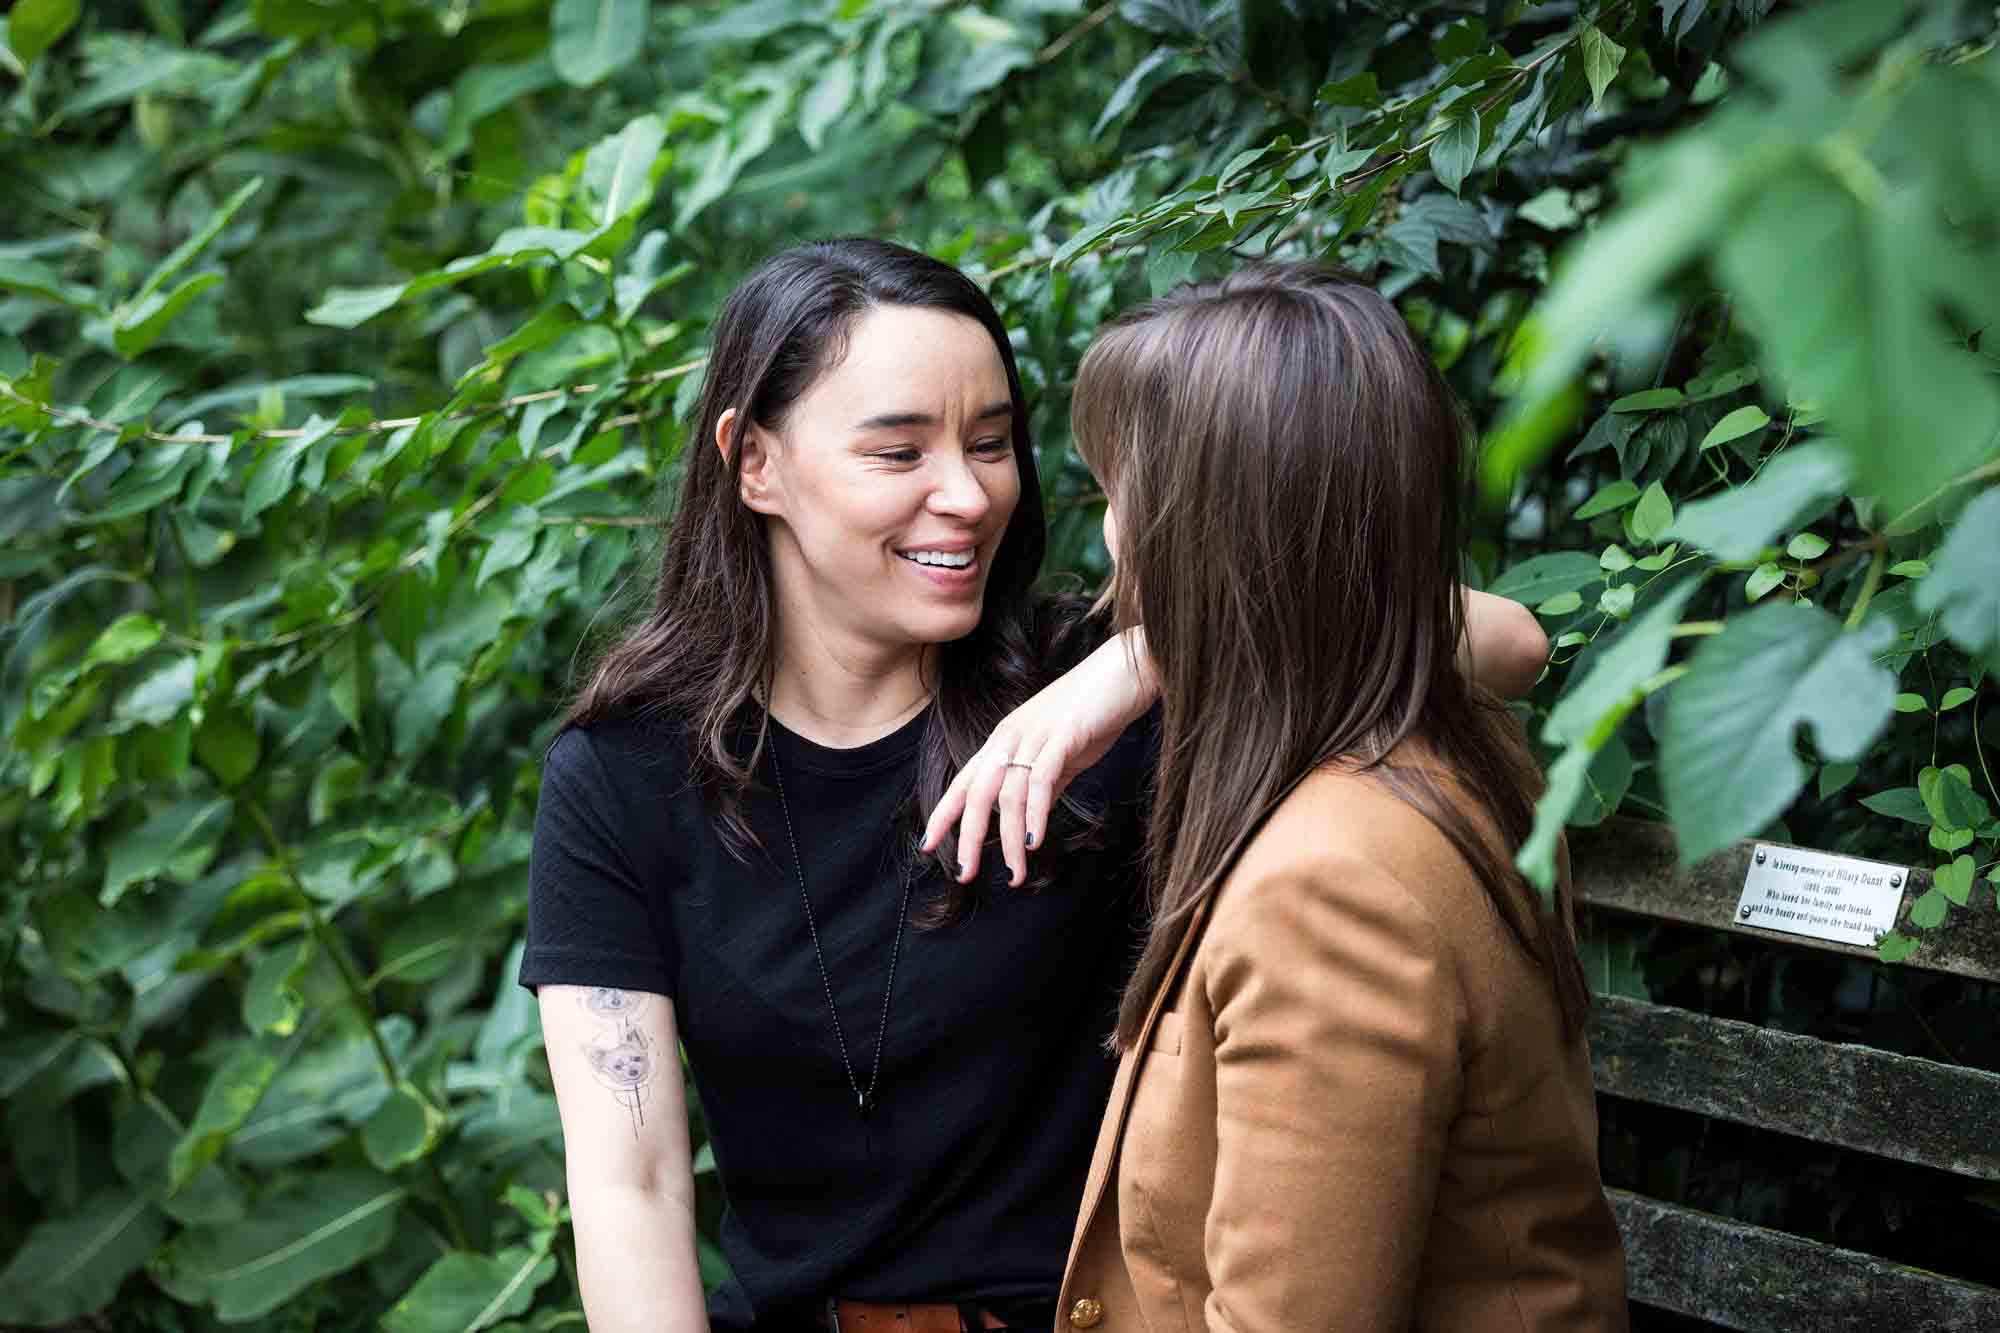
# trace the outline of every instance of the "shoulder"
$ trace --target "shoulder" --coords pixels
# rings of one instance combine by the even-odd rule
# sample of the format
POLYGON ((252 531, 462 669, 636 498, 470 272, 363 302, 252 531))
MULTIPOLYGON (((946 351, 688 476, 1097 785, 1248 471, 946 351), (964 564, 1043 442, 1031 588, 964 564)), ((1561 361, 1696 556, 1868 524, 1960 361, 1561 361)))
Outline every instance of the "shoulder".
POLYGON ((687 788, 691 770, 684 729, 672 719, 623 713, 562 727, 548 747, 544 760, 542 786, 544 797, 554 794, 596 803, 620 803, 636 790, 657 793, 687 788))
POLYGON ((1457 904, 1484 900, 1471 870, 1435 824, 1392 791, 1377 774, 1327 768, 1308 777, 1287 796, 1251 840, 1217 892, 1205 946, 1255 951, 1318 940, 1329 931, 1345 935, 1356 948, 1394 947, 1428 953, 1447 953, 1457 904))

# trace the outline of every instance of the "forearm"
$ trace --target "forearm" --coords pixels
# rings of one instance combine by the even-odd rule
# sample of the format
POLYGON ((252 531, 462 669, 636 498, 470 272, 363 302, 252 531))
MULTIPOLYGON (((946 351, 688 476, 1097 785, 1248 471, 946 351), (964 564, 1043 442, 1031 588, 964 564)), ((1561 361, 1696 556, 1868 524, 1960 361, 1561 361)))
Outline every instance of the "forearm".
POLYGON ((622 1184, 595 1184, 571 1191, 570 1204, 576 1237, 578 1268, 587 1321, 592 1333, 707 1333, 708 1325, 696 1251, 696 1230, 691 1200, 667 1191, 622 1184))

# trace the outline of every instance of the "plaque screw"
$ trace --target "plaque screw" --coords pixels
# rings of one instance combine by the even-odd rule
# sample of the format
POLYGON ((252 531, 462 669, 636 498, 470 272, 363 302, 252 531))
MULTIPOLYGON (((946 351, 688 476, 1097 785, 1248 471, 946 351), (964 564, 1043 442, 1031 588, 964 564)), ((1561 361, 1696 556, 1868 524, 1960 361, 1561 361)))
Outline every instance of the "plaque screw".
POLYGON ((1766 852, 1761 849, 1756 851, 1754 859, 1757 865, 1763 865, 1766 861, 1766 852))
POLYGON ((1875 943, 1879 946, 1886 938, 1887 932, 1881 931, 1875 931, 1873 937, 1875 943))
POLYGON ((1739 915, 1740 919, 1746 920, 1750 918, 1754 911, 1754 906, 1750 905, 1744 905, 1740 910, 1739 915))
POLYGON ((1903 883, 1903 876, 1899 871, 1891 875, 1889 879, 1889 886, 1895 888, 1900 888, 1903 883))

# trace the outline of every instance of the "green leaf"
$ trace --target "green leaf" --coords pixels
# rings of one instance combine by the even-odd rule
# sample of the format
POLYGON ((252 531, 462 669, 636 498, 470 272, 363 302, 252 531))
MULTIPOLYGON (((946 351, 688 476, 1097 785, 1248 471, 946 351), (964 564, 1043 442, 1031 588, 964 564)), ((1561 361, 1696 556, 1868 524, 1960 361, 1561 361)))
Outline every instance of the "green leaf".
POLYGON ((1895 712, 1908 714, 1929 711, 1928 703, 1921 694, 1906 692, 1895 694, 1893 705, 1895 712))
POLYGON ((1862 798, 1861 805, 1875 813, 1921 825, 1929 824, 1933 818, 1917 788, 1907 787, 1888 790, 1862 798))
POLYGON ((1955 853, 1971 845, 1976 835, 1972 829, 1949 830, 1934 824, 1928 831, 1928 842, 1934 849, 1946 854, 1955 853))
POLYGON ((1673 526, 1674 508, 1662 484, 1656 480, 1648 486, 1640 498, 1631 516, 1632 535, 1648 544, 1655 544, 1673 526))
POLYGON ((1468 97, 1452 105, 1430 149, 1429 158, 1433 172, 1444 187, 1456 195, 1478 157, 1481 145, 1481 122, 1476 105, 1468 97))
POLYGON ((1593 518, 1601 514, 1614 511, 1637 499, 1641 493, 1639 487, 1632 481, 1621 479, 1609 483, 1600 489, 1576 511, 1574 517, 1580 520, 1593 518))
POLYGON ((1593 109, 1601 105, 1604 93, 1617 74, 1627 54, 1626 48, 1612 40, 1593 24, 1586 24, 1581 34, 1580 47, 1585 75, 1591 89, 1593 109))
POLYGON ((1794 536, 1787 545, 1786 554, 1791 558, 1802 561, 1814 560, 1825 554, 1831 544, 1817 535, 1809 532, 1803 532, 1794 536))
POLYGON ((444 663, 431 668, 401 697, 393 717, 394 745, 396 756, 405 758, 418 754, 431 743, 455 704, 459 682, 459 670, 455 665, 444 663))
POLYGON ((1590 788, 1590 777, 1597 753, 1612 741, 1625 717, 1639 705, 1664 662, 1679 615, 1699 585, 1693 578, 1673 589, 1618 632, 1614 641, 1593 659, 1580 678, 1571 678, 1543 726, 1542 737, 1549 745, 1565 747, 1562 754, 1548 770, 1548 786, 1537 803, 1534 827, 1515 858, 1517 866, 1546 895, 1554 884, 1556 849, 1561 832, 1590 788))
POLYGON ((81 0, 17 0, 6 16, 5 41, 22 66, 31 66, 40 55, 56 42, 76 23, 81 13, 81 0))
POLYGON ((1746 582, 1745 594, 1748 601, 1755 603, 1784 582, 1785 571, 1776 563, 1766 561, 1755 568, 1746 582))
POLYGON ((33 298, 54 302, 76 310, 93 311, 99 307, 99 295, 94 289, 68 281, 58 273, 42 264, 27 259, 0 257, 0 290, 12 290, 33 298))
POLYGON ((653 172, 666 141, 664 124, 657 115, 647 114, 629 121, 620 132, 597 143, 586 155, 582 178, 584 189, 598 202, 594 213, 601 232, 650 202, 654 194, 653 172))
POLYGON ((1878 945, 1878 956, 1882 962, 1890 964, 1901 963, 1913 955, 1918 947, 1918 941, 1896 930, 1891 930, 1878 945))
POLYGON ((1562 593, 1581 589, 1602 579, 1602 572, 1597 561, 1584 552, 1567 551, 1534 556, 1511 567, 1497 577, 1486 590, 1494 596, 1505 597, 1525 605, 1534 606, 1562 593))
POLYGON ((0 1275, 0 1320, 11 1326, 45 1327, 62 1324, 110 1307, 125 1279, 141 1267, 167 1234, 167 1223, 145 1193, 114 1185, 95 1193, 71 1215, 37 1221, 0 1275))
POLYGON ((1538 615, 1557 616, 1573 613, 1582 606, 1582 599, 1579 593, 1573 590, 1557 594, 1538 605, 1535 609, 1538 615))
POLYGON ((590 87, 639 56, 644 44, 647 17, 645 0, 555 0, 551 12, 552 33, 551 60, 558 75, 571 86, 590 87))
POLYGON ((1846 174, 1816 152, 1798 151, 1782 169, 1762 168, 1760 182, 1718 237, 1717 266, 1771 368, 1793 397, 1823 405, 1834 443, 1847 454, 1859 492, 1879 496, 1894 516, 1989 457, 2000 422, 2000 385, 1938 316, 1939 308, 1958 299, 1964 279, 1947 263, 1947 244, 1931 214, 1944 205, 1923 188, 1889 189, 1864 201, 1846 174))
POLYGON ((113 344, 119 355, 128 359, 138 356, 150 347, 197 296, 221 283, 224 279, 220 273, 208 272, 188 279, 169 293, 156 292, 139 298, 119 312, 113 322, 113 344))
POLYGON ((331 434, 339 422, 314 413, 300 429, 303 433, 292 438, 268 442, 252 468, 246 489, 239 523, 247 525, 265 510, 280 502, 293 488, 299 466, 311 448, 331 434))
POLYGON ((1993 817, 1987 802, 1971 786, 1969 769, 1956 764, 1946 768, 1928 766, 1919 773, 1918 789, 1925 808, 1936 823, 1948 830, 1978 830, 1993 817))
POLYGON ((2000 665, 2000 578, 1995 578, 1995 552, 2000 552, 2000 487, 1986 490, 1967 506, 1930 562, 1932 572, 1917 584, 1916 604, 1922 611, 1939 613, 1943 629, 1966 652, 2000 665))
POLYGON ((810 148, 817 152, 822 145, 826 131, 836 122, 852 101, 858 84, 858 62, 852 54, 842 54, 825 67, 801 100, 799 125, 801 136, 810 148))
POLYGON ((1636 586, 1628 583, 1607 587, 1600 595, 1598 609, 1605 614, 1621 620, 1629 618, 1633 608, 1636 596, 1636 586))
POLYGON ((1939 708, 1940 713, 1950 711, 1972 700, 1976 695, 1976 690, 1962 686, 1949 689, 1942 698, 1939 708))
POLYGON ((1843 633, 1840 622, 1818 608, 1782 603, 1732 618, 1722 634, 1704 642, 1672 694, 1660 756, 1662 785, 1687 864, 1762 827, 1787 807, 1809 775, 1796 753, 1795 735, 1801 725, 1811 725, 1819 754, 1833 761, 1857 761, 1889 721, 1895 677, 1873 660, 1895 637, 1888 622, 1876 618, 1855 633, 1843 633))
POLYGON ((244 1024, 253 1032, 285 1037, 294 1033, 304 1012, 305 1000, 298 983, 315 953, 315 942, 308 934, 263 956, 252 970, 244 991, 242 1006, 244 1024))
POLYGON ((1734 441, 1764 429, 1770 424, 1770 417, 1762 408, 1753 404, 1735 409, 1716 422, 1702 439, 1699 449, 1705 451, 1713 447, 1734 441))
POLYGON ((1854 763, 1830 763, 1822 766, 1817 781, 1818 796, 1823 801, 1829 799, 1847 787, 1859 773, 1859 765, 1854 763))
POLYGON ((1631 413, 1657 411, 1683 406, 1686 400, 1682 390, 1670 386, 1640 391, 1620 397, 1612 402, 1608 411, 1615 413, 1631 413))
POLYGON ((160 641, 164 634, 164 626, 152 617, 139 612, 130 612, 121 616, 104 629, 93 642, 82 664, 83 671, 100 664, 123 664, 135 660, 160 641))
POLYGON ((496 575, 518 567, 527 561, 534 548, 541 529, 540 519, 533 509, 523 508, 515 511, 494 536, 481 563, 474 587, 482 587, 496 575))
POLYGON ((312 323, 344 328, 352 328, 395 306, 405 295, 407 284, 398 283, 358 288, 337 287, 330 290, 320 303, 307 312, 305 318, 312 323))
POLYGON ((162 876, 184 884, 193 881, 206 870, 231 819, 234 803, 225 796, 205 802, 193 797, 163 808, 146 822, 111 839, 99 899, 106 908, 114 906, 132 885, 162 876))
POLYGON ((345 1168, 289 1179, 257 1202, 241 1221, 224 1225, 192 1227, 169 1242, 154 1271, 170 1292, 183 1301, 209 1303, 224 1322, 242 1322, 262 1316, 324 1279, 351 1269, 383 1250, 393 1238, 404 1191, 392 1181, 370 1171, 345 1168))
POLYGON ((1620 546, 1613 544, 1606 547, 1599 557, 1599 567, 1609 572, 1622 572, 1634 566, 1633 557, 1620 546))
POLYGON ((164 288, 168 282, 179 275, 228 225, 242 208, 262 187, 263 180, 260 176, 245 183, 220 205, 216 207, 202 225, 154 268, 134 295, 132 303, 136 306, 164 288))
POLYGON ((413 1085, 406 1080, 399 1083, 365 1124, 362 1131, 363 1148, 371 1164, 387 1173, 427 1156, 438 1142, 445 1126, 445 1116, 413 1085))
POLYGON ((544 1245, 533 1248, 515 1246, 492 1256, 462 1253, 448 1254, 435 1261, 414 1286, 383 1316, 382 1327, 389 1333, 469 1333, 492 1326, 496 1320, 524 1313, 532 1303, 535 1293, 555 1273, 557 1262, 544 1245))
POLYGON ((1834 447, 1816 442, 1789 448, 1768 462, 1756 479, 1709 498, 1684 503, 1669 533, 1723 560, 1749 560, 1810 511, 1842 492, 1848 483, 1848 459, 1834 447))
POLYGON ((1939 888, 1933 887, 1920 896, 1910 909, 1908 919, 1912 926, 1922 929, 1933 929, 1945 920, 1948 910, 1948 898, 1939 888))
POLYGON ((1962 907, 1968 904, 1971 890, 1976 877, 1976 865, 1971 855, 1959 855, 1950 864, 1936 867, 1932 876, 1933 886, 1932 893, 1940 893, 1952 903, 1962 907))
POLYGON ((178 1193, 206 1166, 217 1157, 233 1132, 246 1123, 280 1068, 278 1049, 262 1044, 244 1044, 211 1076, 191 1125, 170 1154, 167 1193, 178 1193))
POLYGON ((1891 575, 1906 578, 1920 578, 1929 573, 1929 563, 1920 559, 1901 561, 1889 567, 1886 572, 1891 575))
POLYGON ((1581 215, 1575 206, 1573 192, 1559 187, 1549 187, 1520 206, 1516 215, 1550 231, 1565 231, 1573 229, 1581 220, 1581 215))
POLYGON ((214 708, 195 732, 193 741, 195 754, 224 787, 235 787, 256 770, 261 754, 259 733, 251 722, 237 712, 214 708))

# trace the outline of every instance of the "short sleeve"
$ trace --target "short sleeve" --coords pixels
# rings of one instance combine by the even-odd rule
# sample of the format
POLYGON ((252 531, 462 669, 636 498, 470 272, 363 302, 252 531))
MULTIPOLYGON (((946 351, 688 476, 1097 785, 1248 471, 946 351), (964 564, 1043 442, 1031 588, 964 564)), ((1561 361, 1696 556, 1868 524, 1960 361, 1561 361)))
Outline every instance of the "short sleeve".
POLYGON ((604 986, 674 996, 677 978, 669 926, 637 865, 632 834, 622 813, 629 808, 589 732, 572 727, 560 736, 547 754, 532 841, 527 941, 518 981, 530 989, 549 984, 604 986))

